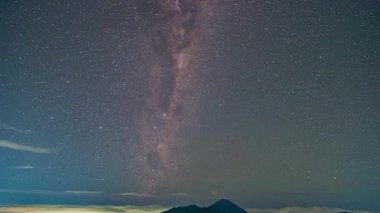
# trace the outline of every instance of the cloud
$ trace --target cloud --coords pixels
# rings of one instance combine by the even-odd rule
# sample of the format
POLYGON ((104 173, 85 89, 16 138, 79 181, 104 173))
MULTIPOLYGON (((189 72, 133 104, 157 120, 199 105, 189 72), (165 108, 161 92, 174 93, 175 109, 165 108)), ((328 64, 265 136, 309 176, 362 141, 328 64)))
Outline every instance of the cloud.
POLYGON ((6 123, 0 122, 0 129, 10 130, 21 134, 29 134, 30 132, 30 130, 25 130, 18 128, 17 128, 6 123))
MULTIPOLYGON (((31 213, 60 213, 64 212, 71 213, 110 213, 115 212, 124 213, 158 213, 167 210, 167 208, 158 206, 71 206, 49 205, 41 205, 37 206, 19 206, 5 207, 7 206, 0 207, 0 212, 5 212, 22 213, 26 212, 31 213)), ((355 213, 370 213, 366 211, 354 211, 335 208, 327 208, 313 207, 309 208, 293 207, 289 207, 281 209, 252 209, 248 212, 263 213, 327 213, 346 212, 344 211, 355 213)))
MULTIPOLYGON (((57 192, 45 190, 16 190, 4 189, 0 189, 0 193, 13 193, 30 194, 45 194, 43 195, 50 194, 63 194, 65 193, 59 192, 57 192)), ((0 212, 1 213, 1 210, 0 212)))
POLYGON ((24 166, 15 166, 11 168, 16 169, 22 169, 20 170, 27 169, 34 169, 34 166, 26 165, 24 166))
POLYGON ((30 213, 60 213, 64 212, 71 213, 110 213, 114 212, 123 213, 123 212, 128 213, 158 213, 167 210, 167 208, 156 206, 70 206, 48 205, 40 205, 38 206, 22 206, 16 207, 18 206, 6 207, 0 207, 0 212, 4 212, 23 213, 27 212, 30 213))
POLYGON ((73 194, 100 194, 103 192, 97 191, 81 191, 69 190, 71 191, 66 191, 66 193, 73 194))
POLYGON ((16 150, 28 152, 43 154, 51 154, 52 152, 52 150, 45 148, 38 147, 34 147, 23 145, 18 144, 10 141, 4 140, 0 140, 0 147, 16 150))
POLYGON ((163 195, 157 195, 145 193, 131 192, 126 192, 124 193, 120 193, 117 195, 126 196, 136 197, 147 198, 157 198, 169 196, 174 197, 181 197, 192 196, 191 194, 187 193, 180 192, 174 193, 163 195))
POLYGON ((307 208, 299 207, 285 207, 287 208, 277 209, 248 209, 248 212, 251 213, 297 213, 333 213, 342 212, 361 213, 368 213, 370 212, 357 210, 357 211, 348 210, 337 208, 317 207, 311 207, 307 208))
POLYGON ((154 195, 146 193, 131 192, 127 192, 125 193, 120 193, 119 195, 123 196, 127 196, 142 197, 158 197, 158 195, 154 195))
MULTIPOLYGON (((28 194, 32 194, 51 195, 66 195, 70 194, 81 195, 103 194, 103 192, 97 191, 81 191, 77 190, 59 191, 41 190, 20 190, 4 189, 0 189, 0 193, 7 193, 28 194)), ((1 210, 0 213, 2 213, 1 210)))

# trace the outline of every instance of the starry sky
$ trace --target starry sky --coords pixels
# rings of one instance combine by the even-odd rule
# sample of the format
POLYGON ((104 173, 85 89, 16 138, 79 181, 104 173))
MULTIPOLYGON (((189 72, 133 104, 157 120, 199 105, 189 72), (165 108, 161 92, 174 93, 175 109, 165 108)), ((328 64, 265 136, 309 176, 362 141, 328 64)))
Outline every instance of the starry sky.
POLYGON ((197 200, 201 202, 226 196, 246 205, 264 205, 272 207, 280 203, 307 205, 352 205, 359 208, 380 208, 376 201, 380 196, 380 2, 373 0, 354 1, 276 0, 81 0, 27 0, 0 0, 0 202, 23 202, 25 194, 38 194, 107 196, 108 200, 131 202, 153 199, 159 201, 197 200))

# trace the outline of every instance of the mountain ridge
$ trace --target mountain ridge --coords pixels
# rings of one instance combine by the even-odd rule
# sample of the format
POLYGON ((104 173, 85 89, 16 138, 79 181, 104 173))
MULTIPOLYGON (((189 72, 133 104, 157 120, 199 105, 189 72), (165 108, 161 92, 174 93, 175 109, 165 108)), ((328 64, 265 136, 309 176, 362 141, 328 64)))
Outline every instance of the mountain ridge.
POLYGON ((246 211, 229 200, 225 199, 221 199, 219 200, 213 204, 207 207, 200 207, 196 205, 193 204, 185 206, 179 207, 175 207, 161 213, 247 213, 247 211, 246 211))

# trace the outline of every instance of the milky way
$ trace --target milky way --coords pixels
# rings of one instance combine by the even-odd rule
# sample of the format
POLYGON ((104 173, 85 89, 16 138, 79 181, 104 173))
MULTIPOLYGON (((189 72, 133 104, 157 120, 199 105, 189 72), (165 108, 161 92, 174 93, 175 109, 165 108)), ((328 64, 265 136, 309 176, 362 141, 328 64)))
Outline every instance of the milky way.
POLYGON ((190 90, 194 65, 199 55, 199 42, 202 37, 202 27, 206 19, 206 1, 185 0, 167 1, 145 1, 147 11, 148 23, 146 27, 146 31, 151 41, 151 46, 155 54, 152 59, 148 84, 148 94, 147 94, 140 119, 140 140, 141 144, 140 151, 141 171, 142 183, 144 191, 150 193, 158 193, 162 188, 163 183, 167 181, 173 181, 177 167, 174 151, 175 144, 179 141, 178 132, 181 127, 182 119, 186 112, 186 106, 185 101, 188 97, 186 91, 190 90))

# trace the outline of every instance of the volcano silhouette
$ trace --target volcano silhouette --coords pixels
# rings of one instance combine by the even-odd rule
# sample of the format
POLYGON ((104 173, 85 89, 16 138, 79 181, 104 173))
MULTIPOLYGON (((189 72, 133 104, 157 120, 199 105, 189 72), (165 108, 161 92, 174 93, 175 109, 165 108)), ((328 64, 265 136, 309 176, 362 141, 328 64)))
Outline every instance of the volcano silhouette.
POLYGON ((246 211, 230 201, 226 199, 221 199, 215 203, 210 206, 206 207, 200 207, 196 205, 191 205, 180 207, 176 207, 163 212, 161 213, 247 213, 247 211, 246 211))

